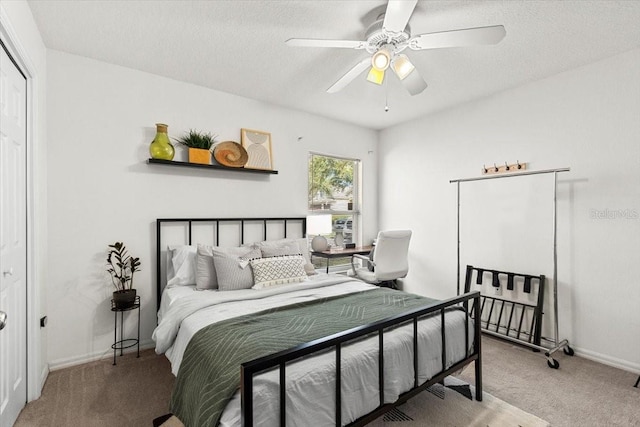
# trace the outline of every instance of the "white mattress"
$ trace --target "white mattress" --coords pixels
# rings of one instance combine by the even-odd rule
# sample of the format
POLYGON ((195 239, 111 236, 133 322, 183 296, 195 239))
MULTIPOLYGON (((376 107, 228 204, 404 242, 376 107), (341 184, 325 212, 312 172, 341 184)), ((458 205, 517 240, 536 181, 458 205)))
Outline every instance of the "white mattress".
MULTIPOLYGON (((173 372, 176 376, 189 339, 201 328, 228 318, 264 310, 271 307, 371 289, 376 287, 341 276, 329 275, 318 275, 308 282, 265 290, 219 291, 196 291, 190 287, 171 288, 164 291, 159 318, 159 325, 153 335, 158 353, 164 352, 171 363, 173 372)), ((287 365, 287 423, 291 425, 335 426, 335 353, 331 351, 316 356, 305 358, 287 365)), ((378 337, 344 346, 342 350, 342 420, 346 424, 375 409, 379 403, 378 380, 378 337)), ((384 402, 395 402, 401 393, 413 387, 413 329, 410 325, 388 331, 384 335, 385 387, 384 402)), ((254 377, 254 426, 279 426, 279 372, 275 370, 254 377)), ((434 316, 420 321, 419 334, 419 382, 424 382, 442 370, 440 327, 440 316, 434 316)), ((446 312, 447 368, 466 356, 464 333, 464 313, 460 311, 446 312)), ((220 426, 240 426, 240 396, 238 391, 230 401, 221 417, 220 426)), ((469 327, 469 345, 472 341, 473 328, 469 327)))

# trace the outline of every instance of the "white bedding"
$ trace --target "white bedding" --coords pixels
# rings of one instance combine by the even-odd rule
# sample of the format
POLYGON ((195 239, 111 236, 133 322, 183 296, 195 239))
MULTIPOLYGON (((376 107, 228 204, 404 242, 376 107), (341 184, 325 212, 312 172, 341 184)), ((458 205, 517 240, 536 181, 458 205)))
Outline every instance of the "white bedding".
MULTIPOLYGON (((165 353, 172 366, 172 371, 176 376, 189 339, 201 328, 228 318, 264 310, 271 307, 377 288, 343 276, 319 275, 304 283, 287 285, 265 290, 213 291, 197 291, 187 287, 165 289, 159 314, 159 324, 153 334, 157 353, 165 353)), ((335 353, 332 351, 287 364, 287 423, 291 425, 334 425, 335 397, 335 353)), ((344 346, 342 352, 342 420, 346 424, 375 409, 379 404, 378 379, 378 339, 372 338, 344 346)), ((410 324, 384 333, 385 389, 385 402, 395 402, 401 393, 413 387, 413 329, 410 324)), ((254 377, 254 426, 279 426, 279 386, 278 371, 274 370, 254 377)), ((440 327, 440 316, 434 316, 420 321, 419 336, 419 382, 424 382, 442 370, 440 327)), ((447 368, 466 356, 464 333, 464 312, 449 310, 446 314, 447 368)), ((240 396, 238 391, 230 401, 221 417, 220 426, 240 426, 240 396)), ((469 331, 471 346, 473 330, 470 326, 469 331)))

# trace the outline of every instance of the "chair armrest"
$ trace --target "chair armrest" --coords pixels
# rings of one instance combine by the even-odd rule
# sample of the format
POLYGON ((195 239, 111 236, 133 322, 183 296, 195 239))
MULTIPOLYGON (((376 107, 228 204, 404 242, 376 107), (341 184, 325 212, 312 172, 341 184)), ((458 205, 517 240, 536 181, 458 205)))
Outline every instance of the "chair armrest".
POLYGON ((358 258, 363 260, 371 262, 370 258, 367 256, 359 254, 353 254, 352 257, 358 258))

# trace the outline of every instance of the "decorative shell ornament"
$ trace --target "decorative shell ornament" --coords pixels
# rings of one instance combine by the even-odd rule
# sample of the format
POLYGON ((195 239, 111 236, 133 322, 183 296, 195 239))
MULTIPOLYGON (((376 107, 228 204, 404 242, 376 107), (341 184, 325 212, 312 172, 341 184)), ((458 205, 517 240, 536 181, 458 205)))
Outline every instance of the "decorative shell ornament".
POLYGON ((232 167, 242 167, 248 162, 248 155, 246 149, 239 144, 233 141, 224 141, 214 146, 213 154, 216 161, 223 166, 232 167))

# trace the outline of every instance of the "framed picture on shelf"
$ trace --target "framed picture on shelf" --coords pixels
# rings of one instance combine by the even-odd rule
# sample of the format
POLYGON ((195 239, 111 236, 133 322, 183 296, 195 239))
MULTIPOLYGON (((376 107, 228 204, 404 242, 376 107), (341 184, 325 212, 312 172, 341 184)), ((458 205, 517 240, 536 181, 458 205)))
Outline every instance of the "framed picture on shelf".
POLYGON ((248 160, 244 167, 250 169, 273 170, 271 139, 271 134, 267 132, 241 128, 241 144, 247 152, 248 156, 248 160))

